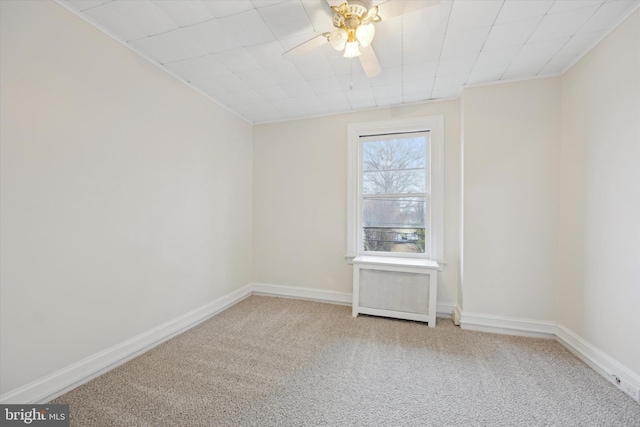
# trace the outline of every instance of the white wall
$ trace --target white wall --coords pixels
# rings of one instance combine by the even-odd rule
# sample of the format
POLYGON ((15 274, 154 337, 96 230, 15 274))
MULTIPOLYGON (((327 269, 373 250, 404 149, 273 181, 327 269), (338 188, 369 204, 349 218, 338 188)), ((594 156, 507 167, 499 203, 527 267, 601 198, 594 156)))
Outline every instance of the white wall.
POLYGON ((637 11, 562 77, 561 201, 559 210, 558 319, 560 323, 640 375, 640 11, 637 11))
POLYGON ((464 209, 463 216, 464 238, 463 295, 465 312, 548 321, 556 319, 554 306, 556 281, 558 174, 560 135, 560 78, 549 78, 464 89, 463 103, 464 167, 464 209))
POLYGON ((445 115, 445 256, 448 264, 439 276, 438 303, 456 304, 458 287, 460 186, 459 104, 456 100, 389 109, 383 109, 296 121, 254 126, 254 251, 253 282, 312 288, 350 293, 352 289, 352 268, 344 258, 346 253, 347 125, 353 123, 433 115, 445 115))
POLYGON ((6 392, 159 325, 247 284, 250 280, 251 246, 251 172, 252 166, 251 125, 215 105, 53 2, 4 1, 0 3, 1 153, 1 222, 0 393, 6 392))

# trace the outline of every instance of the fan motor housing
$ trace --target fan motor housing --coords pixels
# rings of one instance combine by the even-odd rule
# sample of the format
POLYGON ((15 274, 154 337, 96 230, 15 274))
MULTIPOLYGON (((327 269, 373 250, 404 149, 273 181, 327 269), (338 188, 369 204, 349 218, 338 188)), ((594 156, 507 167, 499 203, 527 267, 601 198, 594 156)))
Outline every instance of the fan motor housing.
POLYGON ((333 25, 338 28, 344 28, 348 29, 357 27, 360 23, 360 19, 368 12, 370 5, 368 1, 358 0, 352 0, 348 2, 345 2, 341 7, 345 4, 347 6, 343 11, 343 13, 338 12, 334 12, 333 21, 333 25))

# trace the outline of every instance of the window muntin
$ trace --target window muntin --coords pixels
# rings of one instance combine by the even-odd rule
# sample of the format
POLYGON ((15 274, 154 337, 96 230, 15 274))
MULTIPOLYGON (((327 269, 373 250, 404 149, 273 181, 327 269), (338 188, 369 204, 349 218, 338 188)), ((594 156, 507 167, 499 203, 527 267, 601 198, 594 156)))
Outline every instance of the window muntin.
POLYGON ((429 131, 394 133, 360 137, 361 169, 361 197, 360 202, 362 243, 361 250, 366 253, 403 253, 430 256, 430 186, 429 131))

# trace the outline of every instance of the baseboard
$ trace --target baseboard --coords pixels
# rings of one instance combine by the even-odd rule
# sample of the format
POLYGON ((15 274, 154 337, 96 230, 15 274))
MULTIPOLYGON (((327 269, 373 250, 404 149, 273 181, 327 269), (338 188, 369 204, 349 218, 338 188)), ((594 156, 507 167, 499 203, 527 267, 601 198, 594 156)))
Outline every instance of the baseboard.
POLYGON ((251 295, 251 288, 249 284, 242 288, 148 331, 127 340, 30 383, 8 392, 0 396, 0 403, 5 404, 17 403, 26 404, 45 403, 137 356, 169 339, 202 322, 251 295))
POLYGON ((582 338, 564 326, 554 322, 496 316, 465 312, 457 307, 454 311, 454 320, 458 310, 460 314, 460 325, 462 329, 494 333, 541 338, 551 338, 556 340, 606 379, 619 388, 640 404, 640 375, 635 373, 582 338))
MULTIPOLYGON (((307 288, 261 283, 251 283, 253 295, 277 296, 287 298, 301 299, 319 302, 324 302, 343 305, 352 305, 352 293, 336 291, 331 291, 314 288, 307 288)), ((451 318, 454 309, 456 305, 452 303, 438 303, 436 309, 438 318, 451 318)))
POLYGON ((254 295, 276 296, 288 298, 301 299, 319 302, 325 302, 344 305, 351 305, 352 301, 352 294, 338 291, 323 290, 319 289, 278 285, 261 283, 252 283, 251 288, 254 295))
POLYGON ((437 303, 436 308, 436 316, 439 318, 446 318, 450 319, 454 318, 454 313, 456 306, 456 304, 452 303, 437 303))
POLYGON ((597 348, 564 326, 559 324, 556 329, 556 339, 569 350, 589 366, 623 391, 625 387, 630 386, 636 393, 626 393, 640 404, 640 375, 633 372, 620 363, 597 348), (621 382, 616 381, 616 376, 621 382))
POLYGON ((463 329, 494 333, 542 338, 555 338, 555 333, 556 323, 552 322, 488 315, 467 312, 463 311, 460 318, 460 324, 463 329))
MULTIPOLYGON (((5 404, 17 403, 28 404, 45 403, 96 377, 202 322, 251 295, 263 295, 302 299, 346 305, 350 305, 352 301, 351 293, 259 283, 253 283, 157 327, 30 383, 8 392, 0 396, 0 403, 5 404)), ((437 317, 459 318, 462 329, 505 334, 544 338, 554 338, 587 364, 619 388, 630 387, 637 392, 631 397, 640 403, 637 390, 640 390, 640 376, 635 373, 562 325, 552 322, 477 314, 465 312, 455 304, 443 303, 437 305, 437 317), (616 377, 622 382, 617 384, 616 377)))

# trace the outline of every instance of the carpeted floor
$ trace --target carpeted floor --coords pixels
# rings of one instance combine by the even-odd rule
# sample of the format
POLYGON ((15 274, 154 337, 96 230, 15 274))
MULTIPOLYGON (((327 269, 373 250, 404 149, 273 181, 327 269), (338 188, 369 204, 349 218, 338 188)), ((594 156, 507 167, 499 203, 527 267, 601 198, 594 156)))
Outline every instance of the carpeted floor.
POLYGON ((420 323, 364 316, 355 319, 350 316, 350 307, 287 299, 253 296, 181 335, 53 401, 70 404, 72 426, 488 426, 640 426, 640 406, 554 341, 463 331, 445 319, 439 319, 435 330, 420 323))

